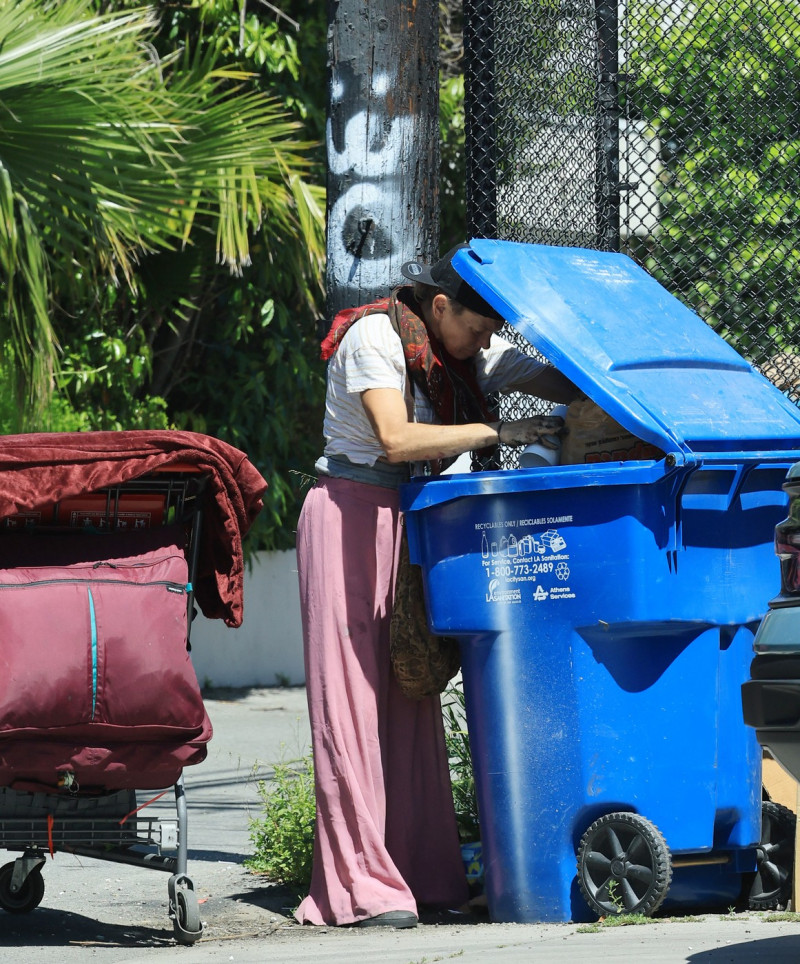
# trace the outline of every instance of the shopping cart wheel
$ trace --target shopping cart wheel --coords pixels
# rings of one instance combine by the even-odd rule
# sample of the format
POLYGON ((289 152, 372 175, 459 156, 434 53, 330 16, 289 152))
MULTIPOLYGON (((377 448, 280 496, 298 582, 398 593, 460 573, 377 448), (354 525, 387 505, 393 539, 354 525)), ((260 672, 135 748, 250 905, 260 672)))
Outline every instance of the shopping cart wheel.
POLYGON ((794 856, 796 816, 788 808, 770 801, 762 801, 762 816, 761 839, 757 849, 756 872, 748 896, 749 908, 753 910, 775 909, 786 906, 791 896, 794 856))
POLYGON ((627 914, 651 915, 658 909, 667 894, 672 878, 672 870, 670 854, 663 836, 654 824, 638 814, 626 812, 605 814, 593 823, 585 832, 580 842, 577 861, 579 886, 590 907, 600 916, 627 914))
POLYGON ((28 913, 39 905, 43 897, 45 889, 44 880, 40 869, 36 868, 29 872, 22 885, 16 892, 12 891, 11 882, 16 862, 12 861, 0 867, 0 905, 6 912, 18 914, 28 913))
POLYGON ((202 924, 200 918, 198 902, 194 890, 192 881, 186 875, 178 874, 171 876, 168 883, 170 914, 173 921, 173 926, 176 939, 181 944, 190 945, 197 941, 202 935, 202 924))

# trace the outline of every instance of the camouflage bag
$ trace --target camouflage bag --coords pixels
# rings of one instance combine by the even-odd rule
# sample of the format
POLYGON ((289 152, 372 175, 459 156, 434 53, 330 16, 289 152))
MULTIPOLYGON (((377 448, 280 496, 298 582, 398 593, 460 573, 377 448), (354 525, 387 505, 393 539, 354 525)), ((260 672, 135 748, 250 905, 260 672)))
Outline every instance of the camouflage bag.
POLYGON ((434 635, 429 631, 425 606, 421 568, 410 563, 407 536, 403 527, 393 610, 390 627, 390 656, 395 677, 405 695, 411 699, 418 700, 444 691, 450 679, 458 673, 460 666, 460 655, 457 641, 454 637, 434 635))

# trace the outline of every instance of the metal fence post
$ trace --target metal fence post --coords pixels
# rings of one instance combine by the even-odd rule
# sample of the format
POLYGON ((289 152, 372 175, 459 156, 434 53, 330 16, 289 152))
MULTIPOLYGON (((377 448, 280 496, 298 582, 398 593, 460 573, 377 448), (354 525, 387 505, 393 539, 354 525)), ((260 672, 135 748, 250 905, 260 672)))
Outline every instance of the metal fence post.
POLYGON ((497 216, 497 144, 495 119, 496 107, 494 83, 495 57, 494 49, 495 7, 494 0, 464 0, 465 111, 466 203, 468 235, 472 237, 496 238, 498 229, 497 216))
POLYGON ((620 181, 619 138, 619 64, 617 0, 595 0, 595 16, 597 31, 598 74, 597 79, 597 140, 596 163, 596 203, 598 246, 601 250, 620 251, 620 192, 623 188, 620 181))

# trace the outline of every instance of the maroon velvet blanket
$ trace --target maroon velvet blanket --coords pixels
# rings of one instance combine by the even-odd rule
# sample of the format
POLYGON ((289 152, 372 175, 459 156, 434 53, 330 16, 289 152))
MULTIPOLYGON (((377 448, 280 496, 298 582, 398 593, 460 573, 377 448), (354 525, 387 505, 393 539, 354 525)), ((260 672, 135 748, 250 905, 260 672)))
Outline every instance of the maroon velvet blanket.
POLYGON ((208 477, 209 497, 201 530, 199 566, 194 585, 197 602, 206 617, 221 618, 232 628, 242 624, 244 566, 241 541, 262 507, 261 497, 268 485, 244 453, 219 440, 192 432, 165 431, 136 431, 32 434, 0 437, 0 519, 40 506, 43 502, 54 502, 128 481, 173 465, 194 465, 208 477))

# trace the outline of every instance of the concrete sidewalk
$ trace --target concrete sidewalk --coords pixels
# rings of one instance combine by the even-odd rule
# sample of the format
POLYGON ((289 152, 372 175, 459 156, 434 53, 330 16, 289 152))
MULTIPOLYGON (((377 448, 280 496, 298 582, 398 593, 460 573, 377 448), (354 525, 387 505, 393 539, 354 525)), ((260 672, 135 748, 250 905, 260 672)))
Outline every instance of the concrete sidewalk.
MULTIPOLYGON (((457 916, 406 931, 300 927, 291 919, 293 896, 246 872, 241 862, 250 853, 249 820, 261 812, 254 772, 268 778, 274 762, 298 758, 308 749, 309 736, 303 688, 217 691, 206 702, 215 730, 206 762, 185 772, 189 813, 189 873, 199 897, 204 936, 191 948, 176 945, 167 912, 167 873, 59 854, 44 867, 46 891, 41 906, 25 916, 0 912, 0 943, 12 963, 49 964, 54 958, 67 963, 87 960, 87 950, 102 964, 121 964, 181 960, 187 962, 225 961, 286 964, 348 962, 358 955, 367 964, 377 961, 395 964, 455 960, 485 964, 515 964, 522 961, 583 962, 682 962, 793 962, 800 960, 800 919, 774 914, 715 914, 661 920, 637 926, 593 928, 570 924, 540 925, 491 924, 483 920, 457 916)), ((151 805, 150 813, 175 814, 169 795, 151 805)), ((0 852, 0 864, 17 856, 0 852)))

